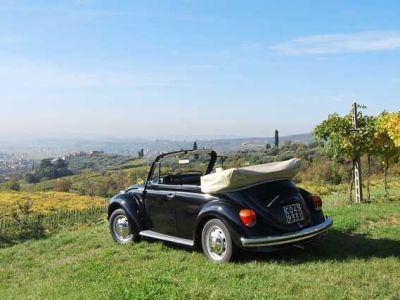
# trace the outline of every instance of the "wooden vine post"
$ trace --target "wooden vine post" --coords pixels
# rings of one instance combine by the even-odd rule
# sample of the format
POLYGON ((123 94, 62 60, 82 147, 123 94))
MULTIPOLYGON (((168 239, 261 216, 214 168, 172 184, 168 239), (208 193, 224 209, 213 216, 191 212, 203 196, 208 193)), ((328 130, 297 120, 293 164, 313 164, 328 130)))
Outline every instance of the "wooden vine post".
MULTIPOLYGON (((357 154, 354 161, 354 173, 355 195, 355 201, 356 203, 360 203, 363 201, 362 184, 361 168, 360 153, 357 153, 357 154)), ((353 129, 356 133, 357 134, 359 130, 358 126, 357 111, 357 103, 353 103, 352 110, 352 117, 353 129)))

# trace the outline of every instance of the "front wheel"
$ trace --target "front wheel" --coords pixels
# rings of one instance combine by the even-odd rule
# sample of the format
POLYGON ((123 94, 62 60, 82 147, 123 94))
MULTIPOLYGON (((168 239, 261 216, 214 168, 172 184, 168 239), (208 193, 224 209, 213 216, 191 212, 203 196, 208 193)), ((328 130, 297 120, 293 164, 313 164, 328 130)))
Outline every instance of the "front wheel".
POLYGON ((233 244, 230 232, 226 225, 222 221, 218 219, 211 219, 203 226, 201 241, 204 254, 212 261, 222 263, 231 261, 235 256, 237 252, 236 246, 233 244))
POLYGON ((131 232, 132 225, 130 226, 128 217, 123 209, 117 209, 111 214, 109 224, 110 228, 110 232, 113 238, 117 243, 122 244, 126 244, 132 241, 138 240, 139 235, 135 232, 131 232))

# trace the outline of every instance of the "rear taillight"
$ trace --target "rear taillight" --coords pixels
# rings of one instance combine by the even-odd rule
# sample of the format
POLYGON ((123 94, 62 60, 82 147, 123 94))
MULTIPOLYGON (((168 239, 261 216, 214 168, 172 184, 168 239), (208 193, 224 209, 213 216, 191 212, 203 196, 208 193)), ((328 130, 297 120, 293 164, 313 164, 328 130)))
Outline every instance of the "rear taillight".
POLYGON ((239 214, 242 223, 248 227, 252 227, 255 225, 256 221, 256 214, 253 210, 247 209, 242 209, 239 214))
POLYGON ((322 208, 322 201, 320 197, 318 196, 312 195, 310 196, 312 207, 316 210, 321 210, 322 208))

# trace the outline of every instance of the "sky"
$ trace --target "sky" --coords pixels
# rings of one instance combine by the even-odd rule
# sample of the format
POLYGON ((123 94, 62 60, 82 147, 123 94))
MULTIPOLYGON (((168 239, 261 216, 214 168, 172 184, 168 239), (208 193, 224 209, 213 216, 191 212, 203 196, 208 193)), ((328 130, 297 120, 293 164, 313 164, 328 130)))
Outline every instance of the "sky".
POLYGON ((400 109, 400 1, 325 1, 321 0, 309 1, 225 1, 219 0, 183 1, 90 1, 8 1, 0 0, 0 138, 15 137, 141 137, 152 138, 272 136, 276 128, 283 135, 309 132, 331 113, 347 114, 354 101, 368 106, 364 113, 377 114, 384 110, 396 111, 400 109))

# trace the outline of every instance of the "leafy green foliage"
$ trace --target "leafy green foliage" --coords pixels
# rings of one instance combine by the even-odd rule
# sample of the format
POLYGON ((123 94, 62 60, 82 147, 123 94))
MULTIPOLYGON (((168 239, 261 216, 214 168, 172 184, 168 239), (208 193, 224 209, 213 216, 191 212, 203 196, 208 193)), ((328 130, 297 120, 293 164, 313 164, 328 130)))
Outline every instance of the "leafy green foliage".
POLYGON ((100 171, 100 172, 105 170, 121 168, 129 163, 137 161, 137 159, 133 159, 132 157, 120 155, 104 153, 99 153, 101 154, 69 157, 68 160, 68 168, 75 174, 84 172, 88 170, 93 171, 100 171))
POLYGON ((25 181, 28 183, 35 183, 39 182, 39 179, 34 175, 36 174, 30 173, 26 173, 24 176, 25 181))
POLYGON ((68 168, 68 164, 65 160, 59 159, 53 161, 50 159, 42 159, 39 166, 34 173, 27 173, 25 176, 25 180, 29 183, 35 183, 41 180, 45 179, 45 180, 58 178, 60 177, 72 175, 72 172, 68 168))
POLYGON ((34 218, 32 218, 33 214, 32 206, 32 202, 28 200, 23 201, 17 201, 15 206, 11 213, 12 218, 13 222, 13 230, 17 229, 19 231, 18 234, 21 237, 28 238, 26 237, 35 238, 43 237, 45 233, 45 229, 42 223, 43 215, 41 214, 36 214, 34 218))
POLYGON ((358 124, 359 131, 353 131, 352 118, 350 114, 342 117, 336 113, 329 115, 327 119, 317 126, 314 131, 315 136, 318 142, 326 142, 327 148, 335 160, 342 156, 346 157, 347 159, 354 160, 358 154, 362 154, 366 153, 370 150, 374 134, 374 117, 365 116, 359 111, 358 116, 359 123, 358 124))
MULTIPOLYGON (((331 154, 335 162, 342 156, 352 161, 354 164, 357 157, 367 153, 368 159, 368 170, 370 170, 370 165, 371 155, 375 155, 383 159, 385 179, 385 190, 387 193, 387 172, 390 164, 399 161, 400 149, 395 143, 400 141, 400 113, 382 113, 379 117, 363 115, 360 110, 357 115, 358 123, 358 130, 353 129, 351 114, 342 117, 335 113, 331 115, 315 128, 314 132, 316 137, 319 142, 325 142, 328 150, 331 154)), ((332 164, 332 169, 335 174, 336 171, 336 165, 332 164)))
POLYGON ((3 189, 8 190, 16 191, 20 191, 21 190, 21 186, 18 181, 14 180, 10 180, 12 181, 5 182, 3 185, 3 189))

